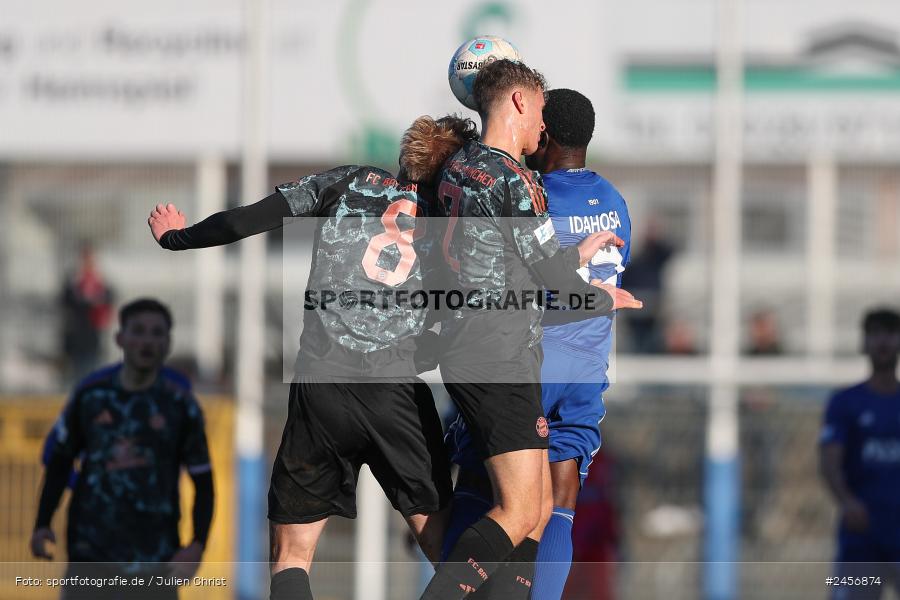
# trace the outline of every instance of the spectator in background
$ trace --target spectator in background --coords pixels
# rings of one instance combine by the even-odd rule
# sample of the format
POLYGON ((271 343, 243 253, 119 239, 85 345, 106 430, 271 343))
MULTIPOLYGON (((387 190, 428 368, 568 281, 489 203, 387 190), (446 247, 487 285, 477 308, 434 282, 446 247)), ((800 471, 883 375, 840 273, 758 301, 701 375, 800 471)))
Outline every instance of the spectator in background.
POLYGON ((746 352, 752 356, 778 355, 783 353, 781 338, 781 334, 775 313, 768 309, 762 309, 752 313, 749 324, 749 344, 746 352))
MULTIPOLYGON (((123 362, 94 372, 77 386, 45 444, 45 472, 30 549, 36 558, 53 558, 47 544, 56 542, 50 523, 71 476, 75 459, 80 464, 68 510, 67 550, 69 562, 66 576, 112 577, 141 575, 145 578, 160 576, 192 577, 199 565, 211 524, 213 509, 213 481, 202 412, 190 389, 190 382, 162 366, 170 347, 171 315, 167 307, 153 299, 141 299, 124 306, 119 313, 120 329, 115 339, 123 353, 123 362), (188 546, 181 547, 179 536, 179 480, 182 467, 186 469, 196 487, 192 516, 194 535, 188 546)), ((160 585, 137 588, 67 586, 62 597, 67 600, 139 599, 176 600, 178 585, 165 581, 160 585)))
MULTIPOLYGON (((742 461, 744 498, 741 503, 743 534, 749 538, 760 536, 763 532, 764 520, 772 514, 770 506, 775 488, 777 467, 779 463, 778 446, 773 424, 778 422, 773 415, 777 402, 777 390, 770 386, 752 385, 742 390, 740 411, 741 433, 741 446, 748 455, 755 459, 742 461)), ((760 308, 751 314, 747 327, 747 344, 743 352, 750 356, 762 357, 782 354, 781 334, 776 314, 769 308, 760 308)))
POLYGON ((112 311, 113 295, 97 267, 93 249, 88 243, 81 248, 80 261, 77 269, 66 278, 61 298, 62 320, 62 346, 66 361, 66 369, 69 377, 75 380, 81 379, 97 366, 101 358, 101 346, 102 336, 110 321, 112 311))
POLYGON ((620 556, 620 519, 613 494, 614 486, 614 462, 608 451, 602 447, 595 456, 578 498, 578 518, 573 525, 573 569, 567 583, 564 600, 612 600, 615 596, 615 572, 620 556))
POLYGON ((849 599, 858 598, 877 599, 891 579, 896 592, 900 592, 900 382, 897 377, 898 356, 900 352, 900 314, 893 310, 882 309, 869 312, 863 320, 864 350, 870 362, 870 375, 864 382, 838 392, 831 397, 826 410, 820 441, 820 463, 822 475, 840 511, 836 573, 838 577, 881 576, 881 585, 834 587, 834 598, 849 599))
POLYGON ((663 306, 662 297, 662 280, 665 267, 673 255, 674 250, 671 244, 665 239, 657 217, 651 215, 644 236, 643 244, 637 248, 627 270, 623 275, 623 286, 632 291, 635 296, 641 298, 644 304, 642 311, 627 311, 628 330, 631 338, 633 351, 637 353, 659 353, 662 348, 662 336, 660 331, 661 311, 663 306))
POLYGON ((686 356, 694 355, 698 353, 695 331, 689 322, 682 319, 677 318, 670 321, 665 327, 664 336, 664 345, 663 349, 666 354, 686 356))

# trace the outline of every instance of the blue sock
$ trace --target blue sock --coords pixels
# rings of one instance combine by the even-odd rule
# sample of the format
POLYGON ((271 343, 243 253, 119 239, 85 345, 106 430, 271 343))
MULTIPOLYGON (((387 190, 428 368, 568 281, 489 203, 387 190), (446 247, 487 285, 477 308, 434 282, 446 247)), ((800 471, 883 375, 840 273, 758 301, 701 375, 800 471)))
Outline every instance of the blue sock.
POLYGON ((445 560, 464 531, 477 522, 492 508, 490 499, 483 498, 477 492, 467 489, 457 488, 454 495, 450 519, 448 524, 443 543, 441 555, 441 561, 445 560))
POLYGON ((552 516, 544 530, 539 544, 535 575, 531 595, 532 600, 560 600, 571 566, 573 553, 572 536, 572 529, 575 511, 559 507, 554 507, 552 516))

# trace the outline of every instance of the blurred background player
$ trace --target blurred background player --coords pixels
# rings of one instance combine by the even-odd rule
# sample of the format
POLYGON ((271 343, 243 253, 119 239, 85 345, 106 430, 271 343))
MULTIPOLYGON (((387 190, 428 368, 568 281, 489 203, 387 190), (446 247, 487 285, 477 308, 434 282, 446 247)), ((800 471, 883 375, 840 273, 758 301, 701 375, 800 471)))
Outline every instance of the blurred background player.
MULTIPOLYGON (((535 577, 531 593, 534 600, 559 599, 562 595, 572 558, 572 528, 578 494, 594 455, 600 447, 599 424, 605 413, 602 395, 608 386, 607 370, 613 339, 612 335, 613 315, 599 316, 585 320, 582 311, 546 310, 543 319, 541 386, 542 405, 549 425, 549 457, 553 496, 553 511, 540 540, 535 577)), ((616 189, 608 181, 585 167, 587 148, 594 130, 595 116, 590 100, 574 90, 557 89, 549 91, 542 115, 546 127, 537 151, 526 158, 527 166, 541 172, 548 201, 548 211, 561 248, 575 247, 590 235, 602 231, 613 232, 624 241, 624 246, 600 249, 578 272, 585 281, 598 280, 618 287, 630 253, 631 224, 626 204, 616 189)), ((464 468, 460 475, 447 543, 464 528, 479 518, 488 505, 490 490, 485 481, 462 421, 457 420, 449 439, 456 448, 454 460, 464 468)))
POLYGON ((835 587, 835 598, 879 598, 887 580, 892 579, 896 590, 900 592, 900 477, 900 383, 896 374, 900 344, 900 314, 893 310, 882 309, 869 312, 863 320, 863 348, 871 366, 871 374, 865 382, 838 392, 831 397, 826 410, 821 438, 820 458, 822 475, 840 510, 840 522, 838 530, 837 576, 881 576, 881 585, 835 587))
MULTIPOLYGON (((540 375, 541 310, 530 302, 526 307, 487 311, 464 307, 442 325, 441 336, 444 343, 441 367, 443 381, 466 423, 477 457, 485 463, 493 489, 493 507, 458 536, 422 597, 426 599, 460 598, 482 586, 504 562, 502 575, 497 573, 488 593, 495 598, 525 598, 529 594, 540 535, 552 509, 547 447, 548 426, 541 406, 540 375)), ((593 279, 603 292, 582 280, 575 272, 603 247, 623 242, 609 232, 588 235, 584 243, 562 251, 546 212, 546 198, 539 178, 519 162, 519 157, 537 151, 543 129, 544 77, 524 64, 500 59, 480 69, 473 86, 483 126, 482 140, 470 142, 446 162, 438 194, 449 221, 443 249, 461 290, 482 290, 505 297, 527 290, 558 290, 561 298, 592 298, 594 310, 574 311, 580 314, 605 315, 615 308, 641 306, 629 293, 593 279), (455 227, 457 217, 464 223, 455 227)))
POLYGON ((303 330, 290 394, 288 418, 273 469, 269 495, 271 600, 313 598, 308 575, 317 544, 329 516, 356 517, 356 483, 360 467, 367 463, 395 509, 403 515, 425 553, 434 562, 438 557, 452 491, 448 459, 444 448, 441 424, 429 387, 417 377, 416 342, 426 329, 427 312, 406 302, 381 302, 381 293, 390 290, 420 291, 427 273, 429 236, 418 234, 433 201, 433 182, 442 162, 466 141, 477 138, 477 128, 469 119, 419 117, 405 133, 401 143, 399 176, 368 166, 344 166, 277 187, 274 193, 256 204, 221 212, 185 229, 185 217, 172 205, 156 207, 148 221, 154 236, 163 248, 181 250, 226 244, 279 227, 290 217, 323 217, 315 239, 315 254, 307 288, 303 330), (325 294, 369 289, 379 300, 367 308, 363 302, 344 311, 324 303, 325 294))
POLYGON ((688 325, 682 321, 676 321, 674 331, 668 331, 663 318, 663 309, 665 302, 663 285, 667 269, 676 253, 658 216, 650 214, 642 224, 644 231, 640 250, 636 252, 624 277, 624 284, 643 301, 644 305, 641 311, 631 312, 624 315, 631 348, 634 353, 653 354, 661 352, 683 354, 694 353, 685 351, 694 344, 684 341, 684 328, 688 325))
POLYGON ((84 244, 81 249, 78 266, 64 281, 60 301, 62 317, 62 346, 66 361, 65 369, 67 376, 76 381, 85 376, 99 365, 101 359, 102 339, 113 313, 113 294, 97 265, 93 247, 89 244, 84 244))
MULTIPOLYGON (((69 480, 75 458, 79 458, 79 472, 69 506, 67 544, 69 564, 67 576, 91 574, 109 577, 117 573, 192 576, 199 564, 211 525, 214 496, 212 475, 202 413, 185 380, 162 368, 171 344, 172 317, 167 307, 154 299, 138 299, 121 308, 116 343, 123 351, 123 362, 90 375, 75 389, 47 444, 46 468, 30 550, 36 557, 53 558, 46 545, 56 541, 49 524, 69 480), (192 542, 182 548, 178 537, 180 468, 187 468, 195 487, 192 542)), ((64 588, 64 598, 177 598, 177 586, 155 586, 141 590, 71 586, 64 588)))
MULTIPOLYGON (((583 482, 578 497, 578 520, 572 528, 572 570, 566 581, 564 600, 613 600, 616 596, 617 583, 616 576, 617 567, 622 558, 621 518, 616 493, 616 459, 604 446, 593 457, 588 476, 583 482)), ((533 593, 533 600, 542 597, 533 593)), ((538 564, 539 571, 546 566, 538 564)))

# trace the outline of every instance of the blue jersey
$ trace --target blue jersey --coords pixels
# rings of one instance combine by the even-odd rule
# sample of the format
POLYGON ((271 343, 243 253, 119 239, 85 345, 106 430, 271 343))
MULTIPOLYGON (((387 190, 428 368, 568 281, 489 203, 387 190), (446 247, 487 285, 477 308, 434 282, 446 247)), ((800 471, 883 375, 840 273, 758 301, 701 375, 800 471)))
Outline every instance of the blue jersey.
MULTIPOLYGON (((577 244, 591 233, 610 230, 624 240, 625 247, 601 249, 579 273, 586 282, 595 279, 620 286, 622 275, 630 257, 631 235, 631 223, 625 201, 612 184, 598 174, 586 169, 557 170, 542 176, 549 203, 549 214, 561 247, 577 244)), ((602 360, 605 368, 611 350, 613 315, 568 323, 552 325, 544 322, 543 341, 545 352, 555 346, 565 350, 572 350, 602 360)))
POLYGON ((864 383, 838 392, 830 399, 825 415, 823 428, 820 440, 822 444, 835 443, 843 446, 843 471, 848 487, 870 510, 895 513, 900 510, 900 390, 890 396, 878 395, 864 383))
MULTIPOLYGON (((602 395, 608 385, 606 372, 612 344, 612 316, 599 317, 558 324, 548 324, 549 318, 546 312, 543 327, 542 404, 550 429, 549 459, 552 463, 576 458, 582 480, 586 477, 591 460, 600 445, 599 423, 605 413, 602 395)), ((543 176, 548 202, 548 212, 561 247, 577 244, 591 233, 611 230, 626 242, 624 247, 601 250, 579 273, 586 281, 597 279, 619 286, 630 254, 631 224, 625 201, 610 183, 592 171, 579 169, 555 171, 543 176)), ((482 458, 476 455, 461 417, 451 427, 446 438, 453 462, 470 469, 478 469, 482 458)), ((565 315, 560 310, 553 322, 564 321, 565 315)))

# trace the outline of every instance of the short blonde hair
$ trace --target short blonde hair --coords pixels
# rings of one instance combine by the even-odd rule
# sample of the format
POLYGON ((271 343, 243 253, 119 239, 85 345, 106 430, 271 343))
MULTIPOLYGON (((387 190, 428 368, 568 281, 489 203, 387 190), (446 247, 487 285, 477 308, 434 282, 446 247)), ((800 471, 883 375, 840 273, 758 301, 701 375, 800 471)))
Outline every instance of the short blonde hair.
POLYGON ((477 127, 471 119, 450 115, 434 120, 428 115, 417 118, 402 136, 399 161, 401 169, 409 180, 415 182, 430 183, 437 175, 444 162, 468 141, 478 139, 477 127))

